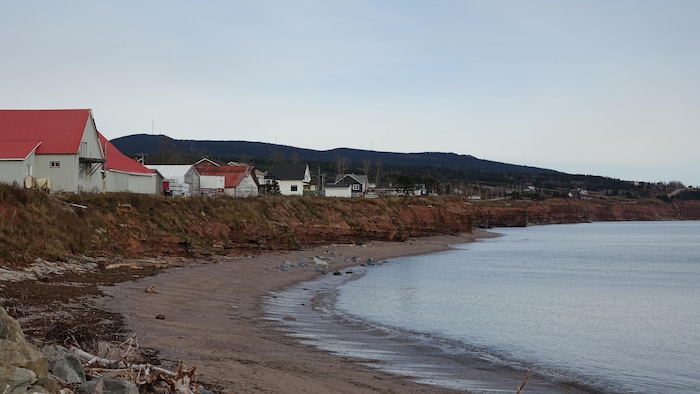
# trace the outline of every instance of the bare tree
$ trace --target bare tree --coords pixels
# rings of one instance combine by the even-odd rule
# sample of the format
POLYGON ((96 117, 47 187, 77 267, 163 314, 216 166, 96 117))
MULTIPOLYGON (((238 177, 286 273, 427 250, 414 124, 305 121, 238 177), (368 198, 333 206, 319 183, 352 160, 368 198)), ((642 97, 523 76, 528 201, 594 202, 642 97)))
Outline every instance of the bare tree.
POLYGON ((336 180, 339 180, 346 173, 348 166, 348 159, 339 155, 336 158, 336 164, 337 176, 336 180))
POLYGON ((363 174, 368 177, 369 177, 369 173, 371 169, 371 159, 363 159, 362 162, 362 166, 363 174))
POLYGON ((297 152, 292 152, 290 156, 292 163, 297 164, 299 163, 299 157, 297 152))
POLYGON ((375 183, 378 185, 380 182, 380 170, 382 165, 382 161, 379 159, 377 159, 376 168, 376 172, 375 183))
POLYGON ((285 157, 284 152, 281 151, 277 149, 273 148, 271 151, 271 155, 272 161, 273 166, 277 164, 281 163, 285 161, 285 157))

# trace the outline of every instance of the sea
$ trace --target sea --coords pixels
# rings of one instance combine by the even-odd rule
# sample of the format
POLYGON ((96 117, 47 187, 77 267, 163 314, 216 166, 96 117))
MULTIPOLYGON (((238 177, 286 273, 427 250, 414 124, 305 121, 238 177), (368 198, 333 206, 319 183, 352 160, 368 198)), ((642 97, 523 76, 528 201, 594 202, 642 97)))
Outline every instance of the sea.
POLYGON ((304 283, 268 297, 267 310, 270 319, 293 316, 283 320, 287 331, 302 342, 340 355, 353 357, 372 367, 409 377, 420 383, 477 393, 514 393, 520 384, 524 393, 700 393, 700 221, 660 221, 656 222, 603 222, 492 229, 501 236, 453 246, 450 250, 432 254, 398 258, 345 270, 343 275, 327 275, 316 281, 304 283))

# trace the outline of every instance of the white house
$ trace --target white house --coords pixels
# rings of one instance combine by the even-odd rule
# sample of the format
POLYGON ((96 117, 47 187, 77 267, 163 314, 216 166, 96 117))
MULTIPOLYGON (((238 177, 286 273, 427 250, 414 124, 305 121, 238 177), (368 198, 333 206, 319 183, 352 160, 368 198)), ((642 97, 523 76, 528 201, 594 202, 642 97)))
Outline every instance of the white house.
POLYGON ((0 110, 0 171, 2 182, 16 182, 27 185, 36 185, 38 181, 50 185, 50 192, 70 192, 103 191, 102 166, 105 161, 91 109, 65 109, 63 110, 0 110))
POLYGON ((26 180, 28 182, 26 186, 31 188, 34 184, 33 173, 35 162, 35 153, 41 142, 37 141, 17 141, 13 143, 6 143, 0 139, 0 182, 10 184, 24 185, 26 180))
POLYGON ((168 188, 164 188, 164 192, 167 192, 174 196, 191 196, 200 194, 200 176, 192 165, 146 165, 147 168, 158 171, 163 176, 164 182, 168 184, 168 188))
POLYGON ((309 168, 307 164, 301 164, 285 163, 276 165, 267 172, 266 177, 267 182, 275 181, 279 184, 280 193, 283 195, 303 195, 304 191, 309 190, 311 179, 309 168))
POLYGON ((330 184, 326 184, 324 187, 324 197, 346 197, 348 198, 353 196, 352 188, 350 185, 330 184))

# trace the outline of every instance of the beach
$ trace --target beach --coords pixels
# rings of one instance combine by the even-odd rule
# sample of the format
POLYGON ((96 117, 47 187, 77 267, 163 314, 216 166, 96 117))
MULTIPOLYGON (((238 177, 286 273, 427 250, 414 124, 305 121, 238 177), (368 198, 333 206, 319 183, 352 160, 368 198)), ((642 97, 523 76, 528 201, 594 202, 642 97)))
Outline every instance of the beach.
POLYGON ((362 245, 332 245, 288 252, 269 252, 243 257, 221 257, 211 263, 171 268, 160 274, 101 288, 106 295, 96 300, 98 306, 123 315, 127 329, 137 335, 139 346, 157 351, 156 357, 167 367, 174 369, 180 360, 187 368, 195 367, 198 379, 216 391, 228 393, 346 393, 369 392, 396 393, 446 393, 463 392, 418 384, 405 377, 383 373, 352 358, 337 356, 301 343, 281 330, 282 322, 266 318, 263 309, 264 300, 272 293, 321 276, 320 268, 331 274, 371 259, 377 261, 394 257, 431 253, 448 249, 449 245, 468 242, 480 237, 494 236, 492 233, 478 231, 473 234, 447 235, 411 239, 403 242, 372 242, 362 245), (317 262, 332 261, 328 266, 313 263, 304 267, 295 264, 300 261, 313 261, 315 256, 317 262))

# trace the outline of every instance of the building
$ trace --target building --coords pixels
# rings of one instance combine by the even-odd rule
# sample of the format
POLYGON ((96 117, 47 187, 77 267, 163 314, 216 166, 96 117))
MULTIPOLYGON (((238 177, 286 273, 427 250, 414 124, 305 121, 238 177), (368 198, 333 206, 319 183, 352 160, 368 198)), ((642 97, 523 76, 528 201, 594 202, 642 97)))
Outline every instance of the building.
POLYGON ((62 192, 104 192, 103 166, 106 162, 91 109, 56 109, 54 110, 0 110, 0 181, 7 183, 15 183, 30 187, 40 187, 53 193, 62 192))
POLYGON ((342 197, 349 198, 353 196, 352 189, 350 185, 326 184, 324 187, 323 195, 326 197, 342 197))
POLYGON ((104 176, 104 185, 103 190, 107 192, 128 192, 146 194, 158 194, 162 193, 162 187, 159 183, 158 173, 147 168, 137 161, 123 154, 98 131, 98 136, 103 149, 106 161, 103 166, 104 176))
POLYGON ((259 186, 254 167, 237 163, 230 163, 227 165, 223 165, 208 159, 203 159, 195 164, 195 168, 200 175, 200 182, 202 194, 216 195, 221 194, 234 197, 251 197, 258 196, 259 192, 259 186))
POLYGON ((198 173, 192 165, 146 165, 147 168, 159 172, 163 178, 163 193, 175 196, 183 196, 187 197, 200 195, 200 177, 198 173))
POLYGON ((366 192, 368 186, 368 178, 364 175, 347 174, 342 177, 336 182, 337 185, 346 186, 350 186, 352 191, 352 196, 358 196, 366 192))
POLYGON ((311 177, 308 165, 306 164, 283 163, 276 165, 267 172, 266 177, 266 182, 268 183, 277 182, 281 195, 303 195, 304 191, 308 191, 310 187, 311 177))

